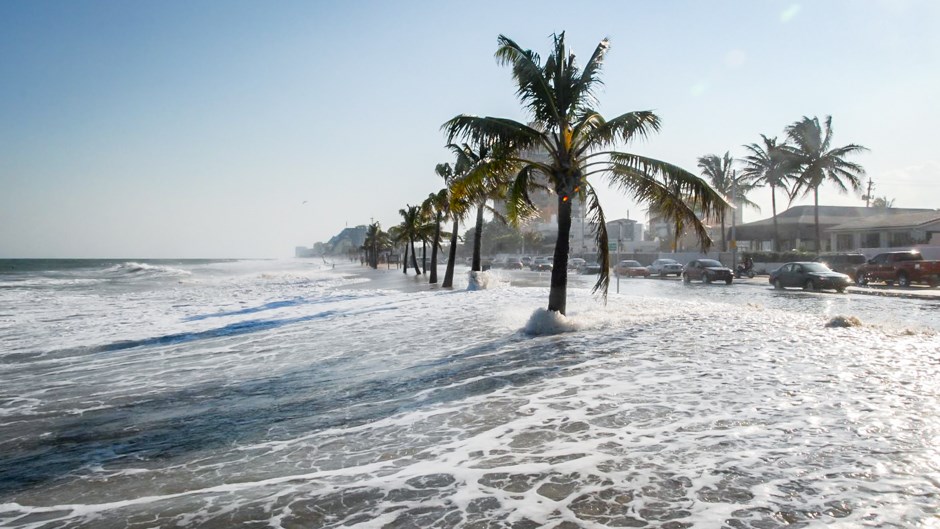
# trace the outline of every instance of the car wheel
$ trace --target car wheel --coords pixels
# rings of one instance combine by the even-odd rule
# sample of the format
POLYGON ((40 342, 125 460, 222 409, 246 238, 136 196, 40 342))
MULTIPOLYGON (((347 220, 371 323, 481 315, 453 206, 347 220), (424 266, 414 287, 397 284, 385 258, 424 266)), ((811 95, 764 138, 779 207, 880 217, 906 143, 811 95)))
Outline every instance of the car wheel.
POLYGON ((779 278, 778 278, 776 279, 775 279, 773 284, 774 288, 778 290, 782 290, 783 288, 783 286, 779 278))
POLYGON ((897 279, 898 285, 902 287, 910 287, 910 280, 908 275, 904 272, 900 272, 897 279))
POLYGON ((840 293, 844 293, 845 291, 845 287, 836 287, 837 292, 840 293))
POLYGON ((726 284, 728 285, 732 284, 732 280, 733 281, 731 277, 729 277, 725 279, 726 284))
POLYGON ((708 284, 712 281, 711 280, 707 273, 703 273, 702 276, 702 281, 704 284, 708 284))
POLYGON ((860 286, 864 286, 868 284, 868 279, 866 275, 864 274, 858 274, 856 277, 856 284, 860 286))
POLYGON ((686 274, 682 276, 682 278, 684 283, 689 283, 691 282, 691 278, 687 275, 689 274, 686 274))
POLYGON ((816 287, 815 283, 811 280, 807 280, 804 285, 804 290, 809 291, 813 291, 817 290, 816 287))
POLYGON ((659 275, 660 278, 664 278, 668 275, 666 273, 662 272, 659 275))

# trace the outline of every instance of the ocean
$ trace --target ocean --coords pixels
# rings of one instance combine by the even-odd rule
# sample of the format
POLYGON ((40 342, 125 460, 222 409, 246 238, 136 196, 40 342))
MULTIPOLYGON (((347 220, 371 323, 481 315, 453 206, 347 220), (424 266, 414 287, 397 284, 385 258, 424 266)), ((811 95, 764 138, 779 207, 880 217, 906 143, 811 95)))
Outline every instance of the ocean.
POLYGON ((542 310, 548 299, 547 273, 493 272, 487 290, 467 290, 466 267, 459 267, 457 289, 444 291, 394 269, 373 271, 345 262, 290 260, 88 260, 0 261, 0 526, 22 528, 198 527, 203 528, 610 528, 940 527, 940 305, 935 301, 772 289, 767 285, 684 285, 679 281, 623 280, 605 303, 590 293, 591 277, 571 276, 568 318, 553 319, 542 310), (862 325, 837 329, 826 325, 834 316, 855 316, 862 325))

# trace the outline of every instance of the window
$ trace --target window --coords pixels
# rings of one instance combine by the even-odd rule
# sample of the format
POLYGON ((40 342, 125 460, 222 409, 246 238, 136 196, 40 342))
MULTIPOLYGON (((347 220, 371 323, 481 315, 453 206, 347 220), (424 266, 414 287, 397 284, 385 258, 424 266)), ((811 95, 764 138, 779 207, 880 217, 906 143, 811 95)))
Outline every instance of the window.
POLYGON ((911 246, 914 242, 910 232, 905 231, 903 232, 894 232, 890 234, 890 239, 889 246, 894 247, 911 246))
POLYGON ((873 248, 877 248, 881 246, 880 239, 880 233, 876 232, 871 232, 863 235, 863 242, 862 247, 873 248))
POLYGON ((837 234, 836 239, 836 250, 842 251, 846 250, 850 250, 854 249, 853 236, 850 234, 837 234))

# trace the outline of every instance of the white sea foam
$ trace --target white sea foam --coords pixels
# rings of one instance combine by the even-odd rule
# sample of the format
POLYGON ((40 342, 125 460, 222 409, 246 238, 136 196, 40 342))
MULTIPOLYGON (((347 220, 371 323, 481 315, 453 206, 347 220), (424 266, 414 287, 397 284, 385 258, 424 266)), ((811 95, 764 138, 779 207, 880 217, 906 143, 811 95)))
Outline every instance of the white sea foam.
MULTIPOLYGON (((249 263, 215 275, 194 269, 201 282, 142 291, 46 292, 41 303, 11 312, 9 304, 31 299, 2 291, 0 329, 10 353, 0 356, 1 449, 30 470, 33 482, 0 492, 0 525, 25 527, 180 526, 188 527, 244 525, 338 527, 510 525, 604 527, 674 523, 720 527, 929 525, 936 513, 940 428, 940 337, 930 332, 907 333, 872 325, 833 329, 823 326, 836 313, 864 316, 880 309, 844 296, 781 296, 770 289, 684 287, 677 282, 625 282, 604 307, 576 282, 569 292, 567 318, 545 312, 548 287, 406 292, 340 288, 353 281, 336 272, 278 263, 249 263), (35 449, 58 457, 51 467, 29 457, 35 449)), ((8 464, 4 477, 22 479, 8 464)))

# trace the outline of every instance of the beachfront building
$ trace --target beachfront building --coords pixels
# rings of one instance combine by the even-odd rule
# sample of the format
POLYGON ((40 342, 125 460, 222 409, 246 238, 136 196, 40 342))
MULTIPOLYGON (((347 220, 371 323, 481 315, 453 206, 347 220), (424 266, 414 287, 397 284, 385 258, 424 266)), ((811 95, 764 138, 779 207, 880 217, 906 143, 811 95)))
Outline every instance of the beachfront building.
POLYGON ((908 248, 919 245, 940 246, 940 211, 933 210, 899 213, 886 213, 895 208, 881 209, 881 214, 837 225, 828 230, 830 247, 837 251, 854 250, 864 248, 908 248))
MULTIPOLYGON (((929 240, 937 230, 937 223, 940 219, 940 212, 928 209, 904 208, 882 208, 835 206, 819 206, 819 221, 822 238, 820 251, 837 251, 854 250, 867 247, 910 246, 920 240, 929 240)), ((814 250, 815 238, 814 205, 792 206, 776 216, 781 250, 814 250)), ((773 217, 736 226, 736 234, 739 249, 749 249, 759 251, 769 251, 773 249, 774 226, 773 217)))

